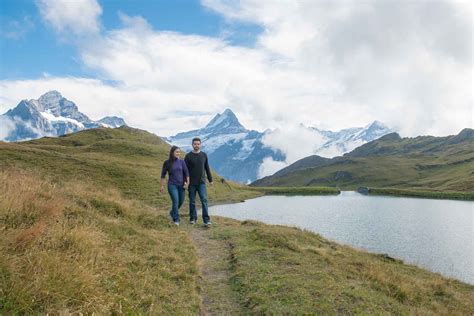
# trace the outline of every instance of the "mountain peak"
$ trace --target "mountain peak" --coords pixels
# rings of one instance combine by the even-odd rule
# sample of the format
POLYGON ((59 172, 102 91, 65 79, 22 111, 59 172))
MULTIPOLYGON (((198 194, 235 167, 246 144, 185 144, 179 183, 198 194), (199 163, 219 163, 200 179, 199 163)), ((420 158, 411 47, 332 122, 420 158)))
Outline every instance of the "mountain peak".
POLYGON ((367 128, 371 128, 384 129, 388 129, 388 127, 383 123, 377 120, 374 121, 367 126, 367 128))
POLYGON ((235 114, 230 108, 226 108, 222 114, 222 115, 226 115, 235 116, 235 114))
POLYGON ((40 95, 40 99, 53 98, 51 97, 58 98, 62 98, 62 96, 60 92, 56 90, 52 90, 45 93, 41 96, 40 95))
POLYGON ((464 128, 459 134, 455 135, 450 138, 449 143, 453 144, 458 143, 465 141, 474 140, 474 129, 468 128, 464 128))
POLYGON ((213 129, 217 128, 226 129, 232 128, 233 129, 245 130, 245 128, 241 125, 236 116, 232 110, 228 108, 226 108, 223 113, 218 114, 207 124, 205 128, 208 129, 213 129))
POLYGON ((85 129, 104 127, 109 127, 113 128, 122 126, 126 124, 123 119, 116 117, 105 117, 99 121, 93 121, 84 114, 80 112, 75 103, 64 98, 61 93, 55 90, 51 90, 44 94, 38 99, 22 100, 16 107, 11 109, 4 114, 0 116, 0 118, 5 117, 14 123, 14 127, 4 139, 8 141, 15 141, 36 138, 43 136, 58 136, 85 129))
POLYGON ((123 126, 127 126, 125 122, 122 118, 115 116, 106 116, 98 121, 98 122, 103 124, 106 128, 107 127, 115 128, 123 126))
POLYGON ((38 107, 40 111, 49 111, 53 114, 57 116, 61 115, 61 111, 64 106, 67 105, 76 109, 77 111, 77 108, 73 102, 67 101, 57 90, 52 90, 40 96, 39 100, 29 100, 32 101, 37 101, 38 107))
POLYGON ((59 104, 62 99, 64 99, 60 92, 59 92, 55 90, 52 90, 48 92, 40 96, 41 97, 37 100, 42 108, 45 109, 58 107, 59 104))

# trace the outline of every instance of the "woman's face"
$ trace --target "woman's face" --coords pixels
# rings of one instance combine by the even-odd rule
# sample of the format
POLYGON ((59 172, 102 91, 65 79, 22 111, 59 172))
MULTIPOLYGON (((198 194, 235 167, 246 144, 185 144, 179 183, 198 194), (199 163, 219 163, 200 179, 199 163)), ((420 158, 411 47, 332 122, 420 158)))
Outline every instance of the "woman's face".
POLYGON ((174 157, 178 159, 180 156, 180 149, 179 148, 175 150, 174 153, 174 157))

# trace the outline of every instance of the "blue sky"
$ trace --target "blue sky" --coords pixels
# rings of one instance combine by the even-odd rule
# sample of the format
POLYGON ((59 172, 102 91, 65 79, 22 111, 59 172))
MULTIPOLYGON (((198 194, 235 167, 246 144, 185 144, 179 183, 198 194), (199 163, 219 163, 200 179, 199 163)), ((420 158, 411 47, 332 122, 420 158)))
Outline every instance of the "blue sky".
MULTIPOLYGON (((77 51, 74 45, 62 38, 58 38, 55 30, 41 19, 38 7, 34 0, 2 0, 0 4, 0 15, 1 43, 0 79, 16 79, 35 78, 47 74, 53 76, 82 76, 96 78, 96 73, 87 68, 78 60, 77 51)), ((225 32, 227 41, 235 45, 250 46, 254 45, 256 37, 263 29, 257 25, 247 22, 228 21, 221 15, 201 5, 200 1, 192 0, 175 0, 171 1, 163 0, 107 0, 99 2, 104 10, 101 19, 104 31, 121 27, 119 12, 132 16, 143 16, 155 30, 178 32, 185 34, 194 34, 212 37, 219 37, 225 32)))
MULTIPOLYGON (((109 115, 122 116, 128 124, 165 136, 204 126, 215 114, 231 107, 246 128, 259 130, 280 129, 282 134, 277 143, 267 145, 279 149, 298 143, 305 135, 301 125, 333 130, 367 125, 375 120, 381 121, 404 136, 456 134, 463 128, 473 126, 472 2, 468 1, 434 0, 423 1, 403 0, 334 0, 247 0, 243 1, 221 0, 148 0, 118 1, 96 0, 1 0, 0 8, 0 113, 4 113, 23 99, 37 98, 49 90, 58 90, 68 99, 74 101, 83 112, 93 119, 109 115)), ((313 139, 305 139, 304 143, 312 144, 313 139)))

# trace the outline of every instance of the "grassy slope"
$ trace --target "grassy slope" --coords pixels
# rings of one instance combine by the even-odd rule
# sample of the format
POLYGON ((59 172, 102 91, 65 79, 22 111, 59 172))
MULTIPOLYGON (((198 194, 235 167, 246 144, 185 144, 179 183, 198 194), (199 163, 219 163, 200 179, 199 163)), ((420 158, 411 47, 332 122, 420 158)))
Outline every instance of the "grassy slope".
POLYGON ((331 186, 346 189, 355 189, 361 186, 380 188, 419 189, 434 191, 474 192, 474 140, 468 139, 459 143, 449 143, 449 138, 425 137, 418 137, 413 139, 407 138, 372 142, 372 144, 360 147, 350 154, 333 160, 330 164, 321 167, 298 170, 281 176, 268 177, 254 183, 259 186, 295 186, 316 185, 331 186))
POLYGON ((318 235, 295 228, 264 224, 252 221, 238 221, 221 218, 218 227, 209 232, 210 237, 226 244, 229 252, 229 263, 233 276, 230 282, 238 295, 245 312, 260 314, 388 314, 450 315, 461 314, 469 315, 473 313, 474 286, 461 283, 381 255, 368 253, 331 242, 318 235))
POLYGON ((170 226, 167 216, 140 202, 123 198, 117 190, 94 187, 80 183, 69 183, 59 186, 32 174, 16 171, 2 171, 0 178, 0 314, 19 313, 24 314, 72 312, 108 314, 113 313, 151 312, 159 314, 177 314, 185 312, 197 313, 200 308, 200 298, 197 291, 197 279, 196 258, 192 244, 187 234, 170 226))
MULTIPOLYGON (((159 194, 159 181, 162 163, 168 156, 169 146, 158 137, 148 132, 127 127, 115 129, 96 129, 84 131, 58 138, 44 138, 32 141, 20 143, 0 143, 0 159, 3 163, 3 168, 10 166, 24 169, 33 170, 51 177, 58 182, 77 180, 99 186, 116 188, 126 197, 138 199, 154 206, 165 206, 168 202, 168 194, 159 194)), ((221 177, 214 174, 216 185, 209 188, 210 199, 214 201, 239 200, 260 195, 258 191, 243 190, 243 186, 230 182, 223 182, 221 177)))
MULTIPOLYGON (((107 313, 148 312, 159 314, 197 314, 202 308, 197 253, 187 227, 177 228, 170 225, 167 213, 168 196, 158 194, 158 180, 159 170, 169 148, 157 136, 129 128, 112 130, 91 130, 55 139, 44 139, 18 144, 0 144, 0 313, 17 312, 28 313, 70 311, 107 313)), ((354 310, 430 313, 472 313, 473 287, 413 267, 383 261, 380 257, 333 244, 314 234, 294 229, 218 218, 219 225, 208 232, 214 240, 221 242, 231 253, 221 256, 228 265, 232 287, 243 312, 302 312, 306 311, 335 312, 354 310)), ((239 200, 262 194, 231 183, 222 183, 218 177, 215 186, 210 189, 210 201, 239 200)))
MULTIPOLYGON (((167 194, 159 194, 159 177, 162 163, 167 157, 169 146, 158 137, 147 132, 129 128, 88 130, 58 138, 47 138, 21 143, 0 143, 0 247, 0 311, 29 313, 57 311, 110 312, 199 313, 201 302, 197 281, 196 254, 188 234, 169 224, 168 212, 169 198, 167 194)), ((230 182, 222 182, 219 176, 215 175, 215 185, 208 189, 210 201, 238 201, 263 194, 230 182)))

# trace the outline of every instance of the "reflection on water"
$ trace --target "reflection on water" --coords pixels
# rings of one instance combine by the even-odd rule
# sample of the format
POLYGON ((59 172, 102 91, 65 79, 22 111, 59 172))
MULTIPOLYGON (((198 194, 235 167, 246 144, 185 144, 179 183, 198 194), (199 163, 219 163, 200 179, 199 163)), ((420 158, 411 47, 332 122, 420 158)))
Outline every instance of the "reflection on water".
POLYGON ((243 203, 212 206, 209 213, 241 220, 250 219, 272 224, 290 225, 316 232, 329 239, 377 253, 385 253, 421 267, 474 284, 474 202, 430 199, 378 196, 366 196, 353 192, 346 191, 337 196, 266 196, 249 200, 243 203))

